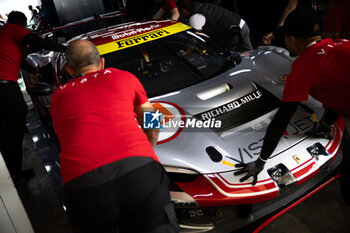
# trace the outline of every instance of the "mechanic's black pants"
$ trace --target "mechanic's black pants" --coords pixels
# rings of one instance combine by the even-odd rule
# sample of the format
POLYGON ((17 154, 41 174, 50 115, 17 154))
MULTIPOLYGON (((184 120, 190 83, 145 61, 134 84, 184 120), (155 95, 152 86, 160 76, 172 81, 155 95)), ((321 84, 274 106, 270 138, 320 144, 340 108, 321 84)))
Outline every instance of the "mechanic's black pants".
POLYGON ((68 214, 72 224, 76 232, 91 232, 98 233, 115 232, 126 233, 173 233, 177 232, 177 222, 174 210, 171 204, 168 186, 168 179, 164 170, 158 162, 152 162, 131 171, 106 183, 94 187, 81 190, 66 191, 66 205, 68 214))
POLYGON ((18 174, 22 171, 21 167, 22 161, 22 143, 26 129, 26 117, 28 110, 27 106, 24 100, 23 95, 17 82, 11 82, 7 83, 0 83, 0 150, 11 176, 18 174))

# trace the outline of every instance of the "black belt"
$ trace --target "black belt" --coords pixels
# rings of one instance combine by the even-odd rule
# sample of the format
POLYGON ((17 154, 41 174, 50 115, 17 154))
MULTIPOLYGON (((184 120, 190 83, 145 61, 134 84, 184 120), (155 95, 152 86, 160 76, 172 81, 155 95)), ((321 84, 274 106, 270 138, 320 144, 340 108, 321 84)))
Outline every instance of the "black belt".
POLYGON ((0 79, 0 83, 9 83, 13 81, 5 80, 0 79))

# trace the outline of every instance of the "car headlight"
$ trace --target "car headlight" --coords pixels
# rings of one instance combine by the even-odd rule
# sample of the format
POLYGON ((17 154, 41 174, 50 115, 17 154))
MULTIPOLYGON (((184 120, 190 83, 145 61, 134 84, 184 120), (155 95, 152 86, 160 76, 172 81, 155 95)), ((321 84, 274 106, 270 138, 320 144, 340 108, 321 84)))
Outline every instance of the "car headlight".
POLYGON ((165 164, 164 169, 169 173, 177 173, 188 174, 199 175, 199 173, 197 171, 185 168, 176 167, 170 166, 166 166, 165 164))
POLYGON ((287 167, 283 164, 279 164, 271 168, 267 171, 270 176, 275 183, 276 183, 279 188, 280 193, 286 191, 287 187, 291 187, 296 185, 297 181, 294 176, 287 167))
POLYGON ((197 202, 189 195, 180 188, 176 183, 177 182, 190 182, 194 180, 198 177, 199 173, 193 170, 189 169, 182 168, 169 166, 164 166, 170 180, 169 183, 169 188, 171 196, 171 199, 175 206, 175 207, 196 206, 197 206, 197 202))
POLYGON ((194 180, 200 175, 197 171, 185 168, 182 168, 170 166, 164 166, 165 169, 171 181, 176 182, 189 182, 194 180))
POLYGON ((311 156, 317 160, 318 160, 320 155, 327 156, 331 155, 328 152, 321 143, 317 142, 318 143, 315 143, 307 148, 307 150, 311 156))

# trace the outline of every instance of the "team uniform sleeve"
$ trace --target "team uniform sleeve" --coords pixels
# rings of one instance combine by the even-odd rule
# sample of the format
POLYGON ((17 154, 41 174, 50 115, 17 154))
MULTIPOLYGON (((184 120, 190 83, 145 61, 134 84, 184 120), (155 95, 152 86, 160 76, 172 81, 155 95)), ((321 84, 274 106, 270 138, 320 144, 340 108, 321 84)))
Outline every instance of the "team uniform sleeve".
POLYGON ((132 81, 133 79, 133 84, 135 91, 134 106, 138 106, 143 104, 147 102, 148 100, 148 98, 145 90, 142 84, 141 83, 134 75, 130 74, 131 78, 132 81))
POLYGON ((17 26, 15 32, 15 40, 19 43, 21 43, 24 37, 32 33, 31 31, 26 28, 21 26, 17 26))
POLYGON ((162 8, 167 10, 170 11, 175 8, 177 7, 176 2, 173 0, 166 0, 165 3, 164 3, 162 8))
POLYGON ((324 18, 323 31, 326 32, 341 32, 342 30, 344 20, 344 16, 342 12, 341 4, 338 4, 332 8, 325 14, 324 18))
POLYGON ((268 127, 265 135, 263 144, 260 156, 262 159, 267 160, 273 152, 277 146, 279 141, 287 127, 288 123, 298 107, 300 103, 298 102, 282 102, 276 114, 271 122, 268 127))
POLYGON ((66 46, 62 45, 62 44, 47 40, 40 37, 32 33, 29 34, 23 37, 23 43, 26 44, 30 45, 38 49, 44 49, 59 52, 65 52, 66 50, 66 46))
POLYGON ((288 78, 285 84, 283 95, 283 101, 286 102, 300 102, 305 101, 307 100, 311 90, 312 86, 314 85, 313 76, 310 72, 310 69, 304 69, 301 64, 301 60, 297 61, 297 60, 293 63, 292 68, 292 70, 288 77, 288 78))

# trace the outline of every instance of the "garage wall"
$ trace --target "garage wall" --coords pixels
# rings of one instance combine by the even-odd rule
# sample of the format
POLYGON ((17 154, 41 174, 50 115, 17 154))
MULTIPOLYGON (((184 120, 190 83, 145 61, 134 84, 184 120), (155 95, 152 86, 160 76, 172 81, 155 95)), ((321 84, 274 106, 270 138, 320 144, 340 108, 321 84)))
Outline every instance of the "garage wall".
POLYGON ((73 21, 92 16, 96 14, 106 13, 103 5, 103 1, 97 0, 54 0, 54 3, 60 24, 64 24, 73 21))
POLYGON ((30 222, 26 212, 21 201, 19 197, 16 189, 12 181, 4 161, 2 156, 0 152, 0 233, 34 233, 33 229, 30 222))
POLYGON ((39 5, 41 5, 41 0, 0 0, 0 13, 3 17, 6 14, 10 13, 13 10, 20 11, 24 13, 27 17, 28 21, 32 16, 32 15, 29 9, 28 10, 28 5, 32 5, 34 8, 39 5))

